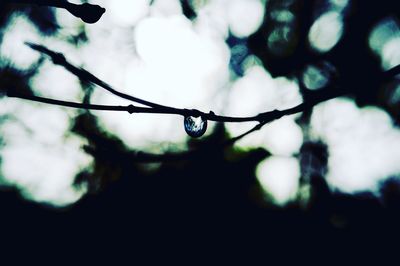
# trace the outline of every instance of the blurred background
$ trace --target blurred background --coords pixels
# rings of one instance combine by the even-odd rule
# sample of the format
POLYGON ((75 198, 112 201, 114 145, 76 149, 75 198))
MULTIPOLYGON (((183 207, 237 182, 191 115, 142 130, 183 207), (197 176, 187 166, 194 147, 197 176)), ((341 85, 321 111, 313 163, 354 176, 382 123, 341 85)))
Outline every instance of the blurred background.
POLYGON ((90 3, 105 6, 106 12, 96 24, 86 24, 63 9, 0 2, 0 225, 13 236, 17 231, 38 237, 49 230, 59 238, 88 239, 123 237, 127 241, 149 247, 168 245, 172 240, 184 243, 207 241, 212 247, 228 243, 232 245, 258 242, 284 248, 298 247, 306 240, 326 239, 351 246, 351 239, 397 233, 400 220, 400 129, 400 78, 396 76, 382 80, 382 73, 400 64, 399 8, 394 1, 328 0, 123 0, 117 1, 95 0, 90 3), (215 148, 218 144, 251 128, 255 123, 225 124, 209 123, 206 135, 196 140, 186 135, 181 117, 170 115, 129 114, 114 112, 76 110, 5 97, 5 91, 12 90, 66 101, 122 105, 129 103, 79 79, 44 56, 24 45, 27 40, 64 54, 71 63, 86 69, 118 90, 150 101, 181 108, 192 108, 232 116, 248 116, 276 109, 285 109, 322 95, 340 92, 345 95, 319 104, 311 111, 282 118, 245 137, 230 147, 215 148), (173 159, 162 155, 200 149, 195 156, 183 156, 173 159))

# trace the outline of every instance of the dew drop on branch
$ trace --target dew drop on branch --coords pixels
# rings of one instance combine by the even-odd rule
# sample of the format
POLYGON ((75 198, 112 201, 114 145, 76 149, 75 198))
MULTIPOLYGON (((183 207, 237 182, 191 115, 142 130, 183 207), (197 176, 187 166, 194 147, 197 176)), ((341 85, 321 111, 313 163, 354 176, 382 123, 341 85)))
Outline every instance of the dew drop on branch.
POLYGON ((186 116, 184 119, 184 126, 186 133, 190 136, 194 138, 201 137, 206 132, 207 126, 207 120, 204 120, 201 116, 197 117, 190 116, 186 116))

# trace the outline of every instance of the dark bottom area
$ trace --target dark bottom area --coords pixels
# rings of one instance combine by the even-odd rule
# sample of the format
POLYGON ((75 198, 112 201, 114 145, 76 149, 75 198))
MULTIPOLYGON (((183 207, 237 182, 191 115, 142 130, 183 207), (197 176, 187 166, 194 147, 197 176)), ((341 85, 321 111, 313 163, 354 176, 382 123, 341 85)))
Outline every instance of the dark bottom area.
POLYGON ((43 253, 86 256, 96 260, 105 256, 128 257, 134 261, 138 259, 155 260, 190 258, 193 262, 212 257, 228 261, 243 260, 246 266, 246 261, 261 260, 267 262, 273 258, 295 260, 303 260, 316 259, 323 255, 329 260, 343 256, 359 256, 359 259, 364 259, 387 247, 395 248, 399 230, 400 213, 399 194, 395 193, 384 199, 379 199, 367 194, 349 195, 328 193, 318 198, 305 209, 296 204, 281 209, 265 204, 261 204, 252 198, 250 193, 233 180, 224 186, 217 183, 210 187, 206 181, 191 185, 188 177, 185 185, 181 181, 172 177, 163 181, 157 178, 139 182, 129 179, 117 181, 98 194, 88 196, 73 206, 62 210, 45 207, 24 201, 14 191, 4 191, 0 193, 0 226, 2 233, 2 244, 9 248, 17 250, 26 249, 43 253))

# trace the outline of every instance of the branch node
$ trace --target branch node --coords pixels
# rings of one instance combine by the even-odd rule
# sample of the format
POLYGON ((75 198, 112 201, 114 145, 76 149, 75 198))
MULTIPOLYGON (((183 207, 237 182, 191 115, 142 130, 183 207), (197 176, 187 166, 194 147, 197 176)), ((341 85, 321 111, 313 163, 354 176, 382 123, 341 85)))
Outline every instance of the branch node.
POLYGON ((269 122, 274 120, 279 119, 284 116, 284 114, 283 112, 276 109, 275 110, 267 112, 262 113, 258 115, 257 114, 256 120, 261 123, 262 122, 269 122))
POLYGON ((62 65, 66 63, 66 59, 64 55, 61 53, 55 53, 52 57, 52 62, 53 60, 54 64, 58 65, 62 65))
POLYGON ((204 114, 200 111, 196 109, 184 109, 184 112, 187 113, 188 116, 198 117, 203 115, 204 114))
POLYGON ((127 111, 130 113, 128 114, 133 114, 134 113, 136 109, 134 105, 131 104, 127 106, 127 111))

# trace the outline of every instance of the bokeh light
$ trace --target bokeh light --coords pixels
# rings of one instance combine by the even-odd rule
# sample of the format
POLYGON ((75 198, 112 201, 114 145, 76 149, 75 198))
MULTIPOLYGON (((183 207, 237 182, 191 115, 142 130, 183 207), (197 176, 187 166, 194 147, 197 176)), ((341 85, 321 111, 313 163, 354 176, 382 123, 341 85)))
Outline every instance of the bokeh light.
POLYGON ((259 181, 262 187, 268 194, 272 196, 275 203, 279 205, 283 205, 295 199, 298 191, 299 182, 300 174, 300 169, 298 161, 294 158, 287 157, 272 157, 263 161, 258 165, 257 172, 258 181, 259 181))
POLYGON ((397 48, 398 48, 400 37, 400 28, 398 24, 394 19, 389 17, 379 22, 372 30, 369 37, 369 44, 371 48, 380 58, 383 69, 387 70, 399 64, 400 60, 400 56, 397 48))
POLYGON ((400 172, 400 166, 399 162, 400 154, 400 130, 394 126, 390 116, 384 111, 375 107, 368 107, 360 109, 350 100, 338 98, 316 106, 311 122, 313 133, 315 138, 320 139, 327 143, 329 150, 329 157, 327 179, 331 186, 347 192, 365 191, 364 190, 377 192, 378 188, 379 182, 387 178, 400 172))
POLYGON ((314 23, 311 28, 309 34, 309 40, 312 48, 320 52, 324 52, 328 51, 334 47, 340 39, 343 33, 343 19, 340 13, 335 11, 331 11, 321 15, 314 23))

